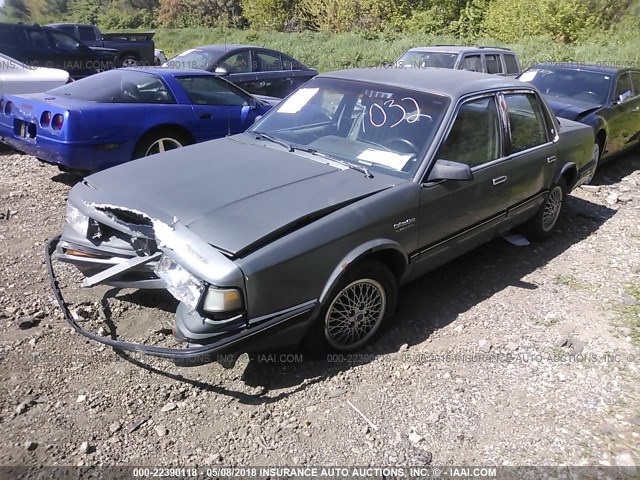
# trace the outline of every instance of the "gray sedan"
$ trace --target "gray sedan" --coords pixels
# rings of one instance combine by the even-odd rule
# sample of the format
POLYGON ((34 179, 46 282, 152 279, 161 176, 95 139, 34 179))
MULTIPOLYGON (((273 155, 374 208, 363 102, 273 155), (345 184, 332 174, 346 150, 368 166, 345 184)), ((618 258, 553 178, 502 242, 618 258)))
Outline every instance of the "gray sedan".
POLYGON ((519 225, 534 241, 548 238, 559 223, 566 194, 585 180, 595 166, 590 160, 594 137, 591 127, 555 117, 534 86, 515 80, 471 72, 437 69, 367 69, 334 72, 317 76, 264 116, 248 132, 142 159, 89 176, 70 191, 63 235, 48 244, 59 260, 76 265, 85 275, 84 287, 102 283, 121 287, 166 288, 180 301, 173 330, 185 348, 168 349, 103 338, 83 329, 70 315, 49 262, 54 291, 71 324, 82 334, 113 347, 179 360, 209 361, 221 354, 255 351, 302 343, 314 351, 354 351, 372 340, 394 316, 399 286, 519 225))

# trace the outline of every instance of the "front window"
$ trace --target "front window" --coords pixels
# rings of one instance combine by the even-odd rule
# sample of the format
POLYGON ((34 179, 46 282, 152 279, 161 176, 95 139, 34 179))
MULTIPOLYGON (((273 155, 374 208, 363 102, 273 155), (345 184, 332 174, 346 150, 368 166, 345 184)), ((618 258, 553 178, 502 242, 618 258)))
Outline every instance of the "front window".
POLYGON ((430 145, 449 104, 447 97, 382 85, 371 84, 326 78, 316 78, 299 89, 262 118, 250 131, 268 134, 296 148, 308 150, 359 166, 367 167, 372 173, 377 171, 409 179, 418 168, 419 162, 430 145))
POLYGON ((189 49, 170 59, 165 65, 171 68, 180 69, 189 69, 212 70, 217 66, 217 62, 220 56, 220 52, 210 52, 205 50, 195 49, 189 49))
POLYGON ((175 103, 173 98, 166 88, 163 82, 155 75, 143 72, 116 69, 88 77, 52 90, 49 93, 59 96, 103 103, 175 103))
POLYGON ((566 68, 544 67, 530 69, 523 73, 518 79, 531 83, 544 93, 561 98, 567 98, 600 105, 606 103, 612 79, 609 74, 566 68))
POLYGON ((456 61, 457 53, 414 51, 408 51, 400 57, 396 63, 398 67, 403 68, 428 68, 428 67, 453 69, 456 61))
POLYGON ((460 108, 450 131, 437 153, 435 158, 464 163, 473 168, 497 159, 501 157, 500 130, 500 123, 495 98, 491 96, 465 102, 460 108))
POLYGON ((463 60, 459 69, 476 72, 483 72, 481 57, 480 55, 466 55, 463 60))
POLYGON ((54 44, 57 49, 64 50, 76 50, 80 48, 80 43, 74 38, 64 33, 60 32, 50 32, 54 44))

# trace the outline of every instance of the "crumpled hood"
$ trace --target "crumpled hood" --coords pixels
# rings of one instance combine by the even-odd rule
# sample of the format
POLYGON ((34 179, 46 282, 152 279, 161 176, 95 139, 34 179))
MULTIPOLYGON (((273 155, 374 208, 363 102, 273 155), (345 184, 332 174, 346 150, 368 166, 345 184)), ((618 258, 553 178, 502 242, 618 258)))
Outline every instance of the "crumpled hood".
POLYGON ((107 204, 137 211, 170 224, 178 220, 211 245, 233 254, 252 248, 329 212, 403 181, 394 177, 378 174, 373 178, 367 178, 361 173, 352 169, 342 170, 281 149, 246 143, 242 134, 232 137, 211 141, 130 162, 87 177, 87 182, 98 190, 93 193, 83 192, 85 203, 107 204))
POLYGON ((557 116, 573 120, 577 120, 586 116, 590 113, 599 109, 602 105, 577 100, 566 97, 544 94, 545 99, 550 107, 557 116))

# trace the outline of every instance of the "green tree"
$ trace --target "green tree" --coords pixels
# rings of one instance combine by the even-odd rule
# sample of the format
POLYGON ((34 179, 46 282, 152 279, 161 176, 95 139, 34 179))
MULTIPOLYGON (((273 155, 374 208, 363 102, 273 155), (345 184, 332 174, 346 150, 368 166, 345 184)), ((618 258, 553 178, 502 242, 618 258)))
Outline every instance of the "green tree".
POLYGON ((5 0, 2 8, 2 12, 7 19, 11 21, 25 21, 30 19, 30 13, 28 8, 24 0, 5 0))

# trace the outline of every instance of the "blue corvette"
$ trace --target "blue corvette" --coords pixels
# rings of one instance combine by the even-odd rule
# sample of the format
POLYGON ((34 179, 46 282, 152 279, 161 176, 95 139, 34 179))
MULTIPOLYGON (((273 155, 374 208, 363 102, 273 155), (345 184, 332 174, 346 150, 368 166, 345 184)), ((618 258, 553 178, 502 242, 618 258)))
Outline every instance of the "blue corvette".
POLYGON ((132 68, 107 71, 40 94, 0 96, 0 140, 16 149, 32 155, 45 162, 56 164, 63 169, 97 171, 138 158, 196 143, 242 132, 252 125, 255 119, 269 110, 279 99, 257 98, 214 74, 204 71, 157 68, 149 69, 136 69, 132 68))

